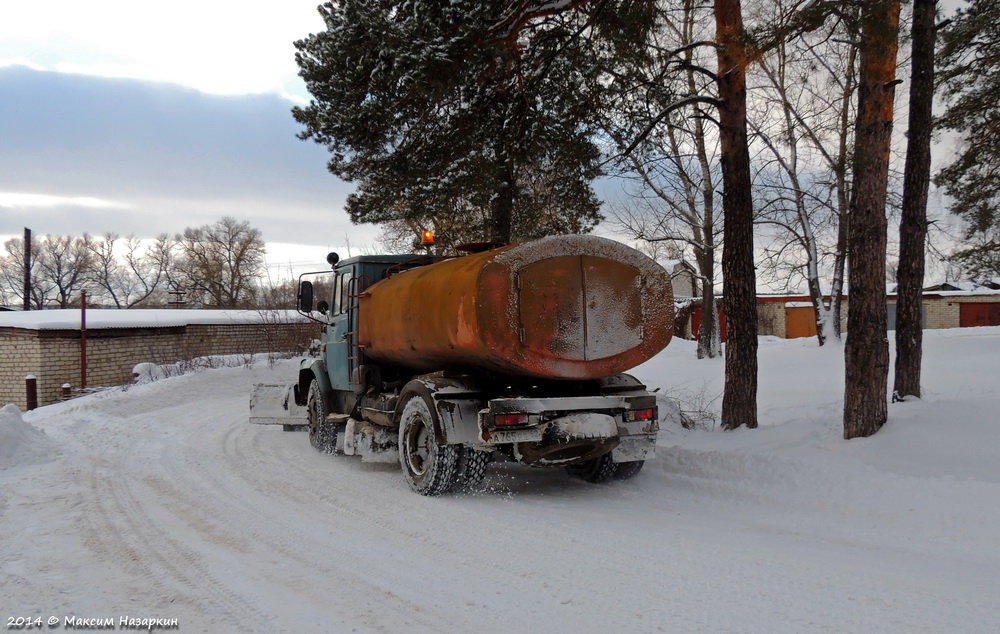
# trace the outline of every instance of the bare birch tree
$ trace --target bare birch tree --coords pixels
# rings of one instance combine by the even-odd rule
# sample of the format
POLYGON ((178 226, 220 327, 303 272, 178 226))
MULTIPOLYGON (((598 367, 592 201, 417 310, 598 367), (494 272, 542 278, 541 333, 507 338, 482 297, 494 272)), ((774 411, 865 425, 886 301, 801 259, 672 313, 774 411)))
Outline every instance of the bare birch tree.
MULTIPOLYGON (((41 239, 32 236, 31 286, 29 302, 34 309, 53 308, 67 308, 78 299, 79 292, 86 289, 89 283, 93 259, 90 247, 93 239, 86 235, 80 237, 47 235, 41 239)), ((22 238, 13 238, 4 243, 8 255, 2 258, 0 281, 8 290, 8 294, 23 300, 24 290, 24 243, 22 238)))
POLYGON ((847 248, 847 222, 851 180, 848 171, 853 144, 852 123, 855 115, 857 48, 845 23, 853 11, 846 6, 837 18, 821 28, 793 41, 780 43, 759 65, 759 84, 752 94, 759 111, 752 120, 756 142, 763 146, 768 158, 759 160, 756 181, 762 200, 760 222, 780 229, 764 233, 772 236, 772 244, 763 248, 773 262, 768 268, 791 284, 796 278, 805 280, 816 317, 818 342, 822 345, 830 338, 840 338, 841 309, 847 248), (824 301, 823 279, 829 280, 829 302, 824 301))
MULTIPOLYGON (((6 241, 4 245, 7 255, 0 258, 0 281, 9 296, 17 299, 18 306, 24 304, 24 287, 25 275, 24 240, 20 236, 6 241)), ((39 268, 40 248, 40 239, 32 234, 31 239, 31 251, 33 255, 30 264, 30 275, 32 282, 27 303, 32 309, 37 310, 44 308, 48 303, 52 289, 51 284, 44 280, 36 279, 39 268)))
POLYGON ((80 237, 46 235, 39 245, 38 270, 35 276, 36 283, 45 284, 50 289, 53 301, 58 308, 68 308, 81 290, 86 290, 93 259, 91 250, 92 238, 86 234, 80 237))
POLYGON ((257 280, 262 276, 265 247, 260 230, 252 227, 245 221, 239 221, 231 217, 225 217, 214 224, 196 228, 187 228, 177 237, 179 256, 170 274, 178 284, 190 294, 190 299, 193 303, 222 309, 241 307, 252 299, 257 280))
POLYGON ((131 308, 149 299, 164 281, 172 261, 173 241, 165 234, 161 234, 150 244, 144 246, 142 240, 132 235, 126 237, 119 244, 120 236, 114 233, 107 233, 100 239, 93 240, 90 245, 93 257, 91 278, 96 289, 117 308, 131 308))
MULTIPOLYGON (((632 203, 618 206, 611 213, 624 232, 634 239, 674 243, 682 254, 692 254, 699 287, 702 318, 698 334, 697 358, 714 358, 721 354, 715 290, 717 258, 720 236, 721 197, 715 195, 719 184, 718 136, 711 125, 703 103, 693 100, 688 106, 671 111, 625 159, 629 172, 623 176, 636 182, 632 203)), ((648 83, 666 77, 675 65, 678 89, 665 91, 668 100, 676 93, 691 95, 708 94, 712 89, 712 76, 705 70, 710 62, 701 52, 710 35, 703 32, 711 15, 692 0, 684 0, 681 20, 664 19, 651 44, 656 63, 640 70, 648 83)), ((669 104, 651 96, 637 103, 630 115, 633 125, 648 126, 669 104)), ((613 132, 622 145, 620 133, 613 132)))

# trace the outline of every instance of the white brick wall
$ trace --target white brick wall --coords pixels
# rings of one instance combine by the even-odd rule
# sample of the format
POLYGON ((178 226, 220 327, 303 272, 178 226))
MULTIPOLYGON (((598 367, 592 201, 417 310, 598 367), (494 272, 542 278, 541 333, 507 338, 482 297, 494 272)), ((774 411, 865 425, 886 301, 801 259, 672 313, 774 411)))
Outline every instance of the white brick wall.
MULTIPOLYGON (((252 354, 303 350, 310 340, 319 336, 319 325, 308 323, 281 324, 191 325, 185 327, 88 330, 87 349, 87 387, 122 385, 132 380, 132 367, 141 362, 168 363, 209 355, 252 354)), ((28 374, 36 374, 39 406, 59 401, 62 383, 80 386, 80 331, 53 331, 12 328, 0 328, 0 404, 13 403, 22 409, 26 408, 24 377, 28 374)))

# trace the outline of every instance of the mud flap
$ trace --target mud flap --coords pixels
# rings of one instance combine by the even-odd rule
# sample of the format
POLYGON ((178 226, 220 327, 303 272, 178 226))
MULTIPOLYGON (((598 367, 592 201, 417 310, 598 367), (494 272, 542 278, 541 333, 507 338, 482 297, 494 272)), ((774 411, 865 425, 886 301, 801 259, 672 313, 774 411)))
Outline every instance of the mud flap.
POLYGON ((251 390, 250 410, 249 423, 254 424, 278 424, 288 426, 303 426, 308 425, 307 411, 305 407, 296 404, 294 394, 295 384, 255 384, 251 390))
POLYGON ((622 436, 619 444, 612 452, 612 457, 616 463, 621 463, 650 460, 655 457, 656 435, 635 435, 633 436, 622 436))

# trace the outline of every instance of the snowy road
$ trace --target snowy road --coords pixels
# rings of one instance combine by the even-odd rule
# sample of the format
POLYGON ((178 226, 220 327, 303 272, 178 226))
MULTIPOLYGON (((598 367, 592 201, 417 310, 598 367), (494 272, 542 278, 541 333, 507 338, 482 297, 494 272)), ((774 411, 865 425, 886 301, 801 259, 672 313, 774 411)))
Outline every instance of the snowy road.
MULTIPOLYGON (((460 496, 425 498, 411 493, 395 465, 367 465, 354 458, 320 455, 311 449, 306 435, 246 424, 249 386, 256 381, 281 381, 292 374, 292 364, 211 370, 52 406, 21 416, 7 407, 0 415, 6 439, 20 438, 20 454, 2 453, 0 512, 4 538, 0 553, 0 598, 5 616, 176 618, 183 632, 1000 632, 1000 472, 995 415, 1000 395, 974 367, 997 362, 1000 332, 991 328, 983 338, 942 337, 929 342, 945 366, 960 350, 971 369, 866 442, 839 440, 838 392, 821 375, 837 376, 839 356, 794 343, 762 347, 762 375, 785 380, 762 384, 762 420, 780 423, 751 432, 664 431, 658 456, 634 481, 594 487, 553 471, 492 464, 482 490, 460 496), (935 422, 947 412, 968 451, 951 448, 942 461, 924 460, 939 442, 935 422), (812 372, 813 393, 797 387, 812 372), (28 423, 47 434, 27 437, 28 423)), ((652 385, 667 385, 703 372, 705 389, 716 389, 721 363, 692 361, 683 341, 639 373, 652 385)))

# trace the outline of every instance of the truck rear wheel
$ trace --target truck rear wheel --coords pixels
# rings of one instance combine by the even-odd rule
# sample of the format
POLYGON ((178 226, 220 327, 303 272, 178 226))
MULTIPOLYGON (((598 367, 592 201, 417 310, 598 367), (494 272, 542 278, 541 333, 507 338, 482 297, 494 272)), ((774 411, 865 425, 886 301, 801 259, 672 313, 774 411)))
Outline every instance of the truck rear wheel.
POLYGON ((644 464, 643 460, 629 462, 617 463, 615 473, 613 477, 617 480, 629 480, 640 472, 644 464))
POLYGON ((311 445, 320 452, 330 454, 335 453, 337 441, 337 430, 335 425, 327 420, 327 407, 319 381, 315 378, 311 381, 307 397, 307 410, 309 437, 311 445))
POLYGON ((429 396, 410 392, 401 412, 399 430, 399 456, 401 467, 412 489, 421 495, 432 496, 449 491, 455 484, 460 447, 453 445, 437 445, 437 422, 433 406, 429 396))
POLYGON ((571 465, 566 467, 566 471, 574 477, 594 484, 609 482, 614 476, 618 466, 613 460, 610 452, 598 457, 581 463, 571 465))
POLYGON ((584 481, 597 484, 604 483, 614 480, 627 480, 638 474, 644 465, 644 460, 618 463, 613 460, 611 452, 597 458, 581 463, 566 467, 566 471, 571 475, 584 481))
POLYGON ((452 490, 457 492, 474 487, 483 480, 486 468, 492 457, 490 453, 477 450, 467 446, 461 446, 459 450, 459 454, 456 464, 456 470, 452 490))

